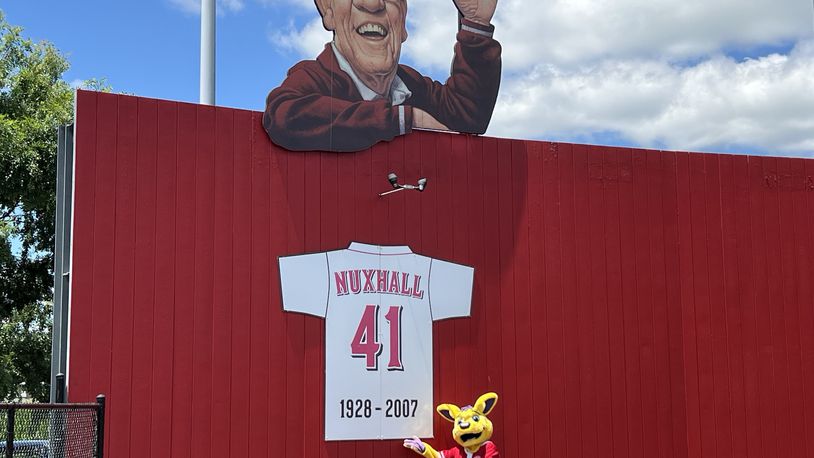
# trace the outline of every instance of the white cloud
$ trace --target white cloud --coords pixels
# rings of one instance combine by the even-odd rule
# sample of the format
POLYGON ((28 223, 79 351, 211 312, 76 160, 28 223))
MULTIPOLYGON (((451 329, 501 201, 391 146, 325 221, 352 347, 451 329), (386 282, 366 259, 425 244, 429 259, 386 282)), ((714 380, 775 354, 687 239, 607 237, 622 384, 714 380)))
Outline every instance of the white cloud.
POLYGON ((640 146, 709 151, 742 146, 764 149, 768 152, 787 152, 814 155, 814 40, 799 43, 788 56, 776 54, 738 62, 722 56, 707 59, 694 66, 683 68, 662 61, 635 59, 605 60, 595 66, 572 70, 550 65, 537 65, 526 75, 504 80, 499 101, 488 134, 520 138, 589 138, 596 132, 614 132, 640 146))
MULTIPOLYGON (((237 12, 242 10, 245 5, 243 0, 216 0, 217 13, 222 14, 226 12, 237 12)), ((170 0, 170 3, 177 8, 185 12, 192 14, 200 14, 201 0, 170 0)))
POLYGON ((403 58, 408 60, 420 67, 444 70, 448 71, 453 54, 458 14, 452 1, 440 3, 434 0, 410 0, 407 18, 408 32, 409 36, 403 47, 403 58))
POLYGON ((319 15, 315 14, 316 17, 310 21, 303 28, 297 29, 292 22, 284 31, 276 30, 269 31, 269 38, 272 43, 280 49, 287 51, 293 51, 299 58, 312 59, 316 57, 323 49, 326 43, 332 40, 332 34, 324 29, 319 15))
POLYGON ((218 0, 218 6, 227 10, 232 11, 239 11, 243 9, 244 5, 243 0, 218 0))
MULTIPOLYGON (((814 36, 812 32, 812 3, 798 0, 567 0, 500 0, 493 23, 503 48, 503 85, 489 134, 519 138, 541 138, 563 140, 602 138, 602 133, 624 138, 635 145, 695 150, 736 150, 741 146, 769 151, 814 155, 814 65, 814 36), (743 61, 727 57, 727 53, 754 56, 743 61), (768 49, 783 50, 770 56, 768 49)), ((408 23, 409 37, 403 49, 402 61, 430 74, 443 75, 449 70, 457 28, 457 13, 452 1, 409 0, 408 23)), ((304 58, 314 59, 331 36, 323 30, 312 0, 256 0, 268 3, 289 2, 312 10, 313 19, 305 25, 270 34, 271 42, 304 58)))
MULTIPOLYGON (((550 0, 535 2, 524 0, 500 0, 495 17, 496 36, 504 46, 504 66, 509 71, 523 70, 540 62, 576 66, 606 58, 657 57, 675 60, 707 55, 727 46, 733 47, 775 44, 794 41, 812 33, 812 4, 801 0, 717 0, 712 2, 705 0, 550 0)), ((411 0, 408 17, 411 35, 409 41, 410 57, 424 65, 440 68, 448 68, 455 31, 455 11, 452 3, 429 0, 411 0), (449 43, 450 52, 439 55, 439 43, 449 43)))
POLYGON ((265 6, 293 5, 303 9, 307 9, 316 10, 314 0, 255 0, 259 4, 265 6))

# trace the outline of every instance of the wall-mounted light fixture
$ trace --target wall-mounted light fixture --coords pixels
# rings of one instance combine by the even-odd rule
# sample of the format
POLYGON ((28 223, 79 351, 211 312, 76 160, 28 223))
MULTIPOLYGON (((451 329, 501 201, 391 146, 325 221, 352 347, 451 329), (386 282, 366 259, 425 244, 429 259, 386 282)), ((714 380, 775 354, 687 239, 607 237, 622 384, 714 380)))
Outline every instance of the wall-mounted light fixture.
POLYGON ((399 184, 397 175, 392 172, 388 174, 387 178, 389 182, 394 189, 384 192, 379 194, 380 197, 407 189, 410 190, 416 190, 422 192, 426 188, 427 182, 427 178, 422 178, 418 180, 416 185, 404 184, 399 184))

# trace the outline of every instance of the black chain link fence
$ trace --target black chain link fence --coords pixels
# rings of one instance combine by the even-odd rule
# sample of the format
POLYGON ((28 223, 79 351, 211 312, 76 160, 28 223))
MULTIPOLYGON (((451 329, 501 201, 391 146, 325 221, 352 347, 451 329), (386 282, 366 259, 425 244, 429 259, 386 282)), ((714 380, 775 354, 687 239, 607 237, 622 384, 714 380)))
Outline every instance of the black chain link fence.
POLYGON ((0 458, 103 458, 104 416, 104 396, 99 396, 96 403, 90 404, 0 404, 0 426, 5 434, 4 440, 0 440, 0 458))

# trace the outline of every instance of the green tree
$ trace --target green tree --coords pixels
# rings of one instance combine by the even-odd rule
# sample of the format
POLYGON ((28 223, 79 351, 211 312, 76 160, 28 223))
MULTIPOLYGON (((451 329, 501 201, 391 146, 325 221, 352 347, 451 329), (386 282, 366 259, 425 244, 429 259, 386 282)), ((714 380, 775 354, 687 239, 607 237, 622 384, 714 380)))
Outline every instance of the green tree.
POLYGON ((50 373, 51 292, 54 242, 56 155, 56 131, 58 126, 72 122, 73 91, 61 77, 68 68, 68 62, 51 43, 44 42, 36 43, 23 37, 21 28, 9 25, 0 10, 0 399, 15 398, 22 388, 37 400, 44 400, 48 397, 50 373))
POLYGON ((38 401, 47 401, 49 397, 49 389, 52 315, 50 302, 40 301, 25 306, 12 312, 10 317, 0 321, 0 399, 12 400, 19 397, 22 391, 38 401))

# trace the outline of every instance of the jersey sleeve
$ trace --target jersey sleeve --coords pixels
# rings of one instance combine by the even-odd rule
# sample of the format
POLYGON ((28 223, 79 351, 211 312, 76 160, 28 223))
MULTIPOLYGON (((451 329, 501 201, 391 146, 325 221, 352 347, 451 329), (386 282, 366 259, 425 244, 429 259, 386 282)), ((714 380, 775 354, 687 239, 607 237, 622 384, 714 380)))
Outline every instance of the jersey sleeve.
POLYGON ((327 310, 329 283, 327 252, 301 255, 280 257, 279 262, 283 310, 308 314, 324 318, 327 310))
POLYGON ((499 457, 499 453, 497 448, 493 442, 489 441, 488 441, 484 444, 485 446, 484 458, 497 458, 499 457))
POLYGON ((469 316, 472 293, 474 268, 440 260, 434 259, 431 262, 429 284, 429 298, 433 321, 451 318, 469 316))

